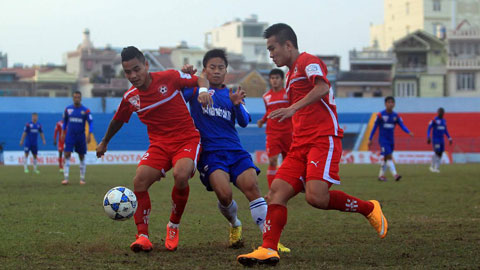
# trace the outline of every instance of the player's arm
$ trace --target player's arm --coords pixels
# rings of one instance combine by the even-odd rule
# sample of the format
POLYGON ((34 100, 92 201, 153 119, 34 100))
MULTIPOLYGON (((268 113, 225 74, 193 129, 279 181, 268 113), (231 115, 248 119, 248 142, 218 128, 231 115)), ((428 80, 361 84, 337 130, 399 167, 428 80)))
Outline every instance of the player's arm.
POLYGON ((401 128, 404 132, 408 134, 412 137, 415 135, 411 132, 409 130, 404 124, 402 118, 399 116, 398 115, 397 123, 401 128))
POLYGON ((67 110, 66 108, 63 115, 63 120, 62 131, 61 135, 62 141, 65 141, 66 134, 66 130, 68 125, 69 117, 67 110))
POLYGON ((446 121, 445 122, 445 134, 447 137, 449 141, 450 146, 453 142, 453 141, 449 133, 447 128, 446 121))
POLYGON ((97 157, 99 158, 104 155, 104 154, 107 150, 107 146, 112 137, 120 130, 124 123, 124 122, 113 119, 112 119, 109 124, 108 128, 103 138, 99 144, 97 145, 96 152, 97 157))
POLYGON ((263 124, 266 123, 268 115, 268 109, 267 104, 265 100, 266 99, 263 99, 265 107, 265 113, 263 117, 257 121, 257 126, 260 128, 262 128, 263 124))
POLYGON ((86 116, 89 127, 89 131, 87 139, 87 143, 90 143, 93 131, 93 118, 91 113, 90 110, 87 110, 87 114, 86 116))
POLYGON ((315 85, 313 89, 303 98, 295 103, 286 108, 281 108, 276 110, 269 114, 268 118, 273 119, 280 119, 277 121, 281 122, 285 119, 294 116, 295 112, 313 103, 321 100, 325 96, 329 93, 329 86, 320 76, 315 79, 315 85))
POLYGON ((427 144, 430 144, 431 142, 431 130, 433 126, 433 122, 435 121, 431 120, 429 123, 427 131, 427 144))
POLYGON ((380 112, 378 115, 377 113, 377 117, 376 119, 373 127, 369 137, 368 143, 368 147, 370 148, 372 144, 372 140, 375 133, 380 124, 381 118, 380 112))
POLYGON ((229 88, 229 96, 234 106, 234 110, 235 116, 239 125, 242 127, 247 127, 248 124, 251 120, 250 116, 244 104, 244 99, 246 96, 246 91, 242 89, 239 87, 237 91, 233 92, 233 90, 229 88))
POLYGON ((196 87, 192 87, 194 88, 186 88, 182 89, 183 95, 183 97, 186 103, 188 103, 194 98, 198 91, 198 88, 196 87))
POLYGON ((198 71, 191 65, 184 65, 181 71, 178 71, 180 77, 179 82, 180 80, 180 88, 185 88, 197 86, 199 87, 198 102, 204 106, 208 106, 213 104, 213 100, 208 91, 209 87, 209 83, 207 79, 202 76, 197 76, 193 75, 198 71))
POLYGON ((61 134, 60 133, 61 128, 60 130, 58 126, 56 123, 54 131, 54 135, 53 142, 54 146, 56 146, 57 140, 57 135, 58 135, 60 139, 61 134))
POLYGON ((43 131, 42 127, 40 125, 39 132, 41 137, 44 145, 46 145, 46 141, 43 131))
POLYGON ((25 136, 26 138, 27 133, 25 130, 22 134, 21 139, 19 143, 20 146, 22 146, 24 142, 25 136))

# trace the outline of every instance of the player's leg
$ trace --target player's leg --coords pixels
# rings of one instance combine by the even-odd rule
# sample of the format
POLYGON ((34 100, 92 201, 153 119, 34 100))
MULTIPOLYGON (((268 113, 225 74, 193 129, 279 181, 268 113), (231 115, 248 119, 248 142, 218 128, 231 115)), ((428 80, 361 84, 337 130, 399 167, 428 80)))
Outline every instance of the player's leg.
POLYGON ((33 160, 33 164, 34 172, 37 174, 41 173, 40 172, 37 168, 38 163, 37 156, 38 152, 38 148, 36 147, 32 147, 31 152, 32 152, 33 160))
POLYGON ((58 157, 59 171, 62 172, 63 172, 63 151, 64 146, 62 142, 59 142, 58 149, 58 157))
POLYGON ((234 248, 239 248, 243 246, 242 231, 242 224, 238 217, 237 213, 238 209, 236 201, 232 197, 232 189, 230 183, 230 176, 227 172, 222 169, 217 169, 209 174, 208 178, 211 189, 215 192, 218 200, 218 208, 224 217, 228 220, 230 224, 229 237, 229 247, 234 248))
POLYGON ((383 156, 383 158, 380 164, 380 169, 378 179, 380 181, 387 181, 387 179, 385 176, 385 172, 387 168, 387 164, 388 148, 388 144, 386 144, 382 142, 379 141, 381 152, 381 156, 383 156))
POLYGON ((71 157, 71 152, 73 149, 73 144, 70 148, 68 145, 66 145, 64 154, 65 156, 64 173, 64 179, 62 182, 62 184, 68 184, 69 178, 70 161, 71 157))
POLYGON ((149 238, 148 223, 149 225, 149 217, 151 210, 151 203, 148 191, 149 187, 156 181, 165 176, 164 172, 158 169, 140 163, 136 170, 136 174, 133 180, 134 190, 137 200, 137 209, 134 215, 134 219, 137 229, 136 241, 132 243, 130 247, 134 252, 145 251, 147 252, 152 250, 153 246, 149 238))
POLYGON ((75 149, 78 154, 79 158, 79 162, 80 180, 80 184, 82 185, 86 184, 85 180, 86 166, 85 156, 87 152, 87 147, 86 140, 85 136, 82 135, 81 137, 77 139, 77 141, 75 145, 75 149))
POLYGON ((28 158, 30 150, 31 149, 27 146, 25 146, 24 149, 24 154, 25 152, 24 159, 24 171, 25 173, 29 173, 28 166, 28 158))
POLYGON ((267 135, 267 140, 266 147, 267 153, 269 160, 269 164, 267 170, 267 177, 268 187, 270 188, 271 185, 275 177, 277 171, 278 163, 278 156, 282 151, 282 138, 279 136, 275 136, 267 135))
POLYGON ((267 204, 265 200, 261 195, 258 185, 257 180, 257 173, 255 169, 250 167, 242 172, 242 173, 235 178, 235 184, 242 192, 248 200, 252 218, 257 225, 262 232, 265 219, 267 211, 267 204))
POLYGON ((269 164, 267 170, 267 177, 268 187, 270 188, 273 181, 275 177, 277 171, 278 159, 278 155, 273 155, 275 156, 269 156, 269 164))

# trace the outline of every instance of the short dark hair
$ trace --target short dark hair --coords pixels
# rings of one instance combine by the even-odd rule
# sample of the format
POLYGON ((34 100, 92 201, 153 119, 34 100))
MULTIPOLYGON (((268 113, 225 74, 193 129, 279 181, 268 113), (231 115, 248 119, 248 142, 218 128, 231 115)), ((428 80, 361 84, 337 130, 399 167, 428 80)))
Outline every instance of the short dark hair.
POLYGON ((297 49, 298 49, 297 37, 295 33, 292 28, 288 25, 283 23, 279 23, 272 25, 265 30, 263 35, 265 39, 267 39, 272 36, 275 36, 277 42, 283 45, 288 40, 292 42, 293 46, 297 49))
POLYGON ((209 50, 204 56, 203 61, 203 65, 204 69, 206 67, 209 60, 213 58, 221 58, 225 63, 226 68, 228 66, 228 62, 225 51, 221 49, 211 49, 213 50, 209 50))
POLYGON ((32 115, 33 117, 33 115, 37 115, 38 117, 38 113, 37 112, 33 112, 32 115))
POLYGON ((121 61, 123 62, 131 60, 135 58, 137 58, 140 62, 144 63, 145 62, 145 58, 142 52, 135 47, 133 46, 124 47, 121 53, 121 61))
POLYGON ((439 107, 437 111, 440 112, 445 113, 445 111, 443 107, 440 107, 440 109, 439 107))
POLYGON ((385 99, 385 103, 390 100, 394 102, 395 102, 395 100, 393 96, 387 96, 385 99))
POLYGON ((78 95, 82 96, 82 93, 79 91, 77 90, 72 93, 74 94, 80 94, 78 95))
POLYGON ((284 72, 280 69, 272 69, 269 74, 269 77, 273 75, 279 75, 283 80, 284 78, 284 72))

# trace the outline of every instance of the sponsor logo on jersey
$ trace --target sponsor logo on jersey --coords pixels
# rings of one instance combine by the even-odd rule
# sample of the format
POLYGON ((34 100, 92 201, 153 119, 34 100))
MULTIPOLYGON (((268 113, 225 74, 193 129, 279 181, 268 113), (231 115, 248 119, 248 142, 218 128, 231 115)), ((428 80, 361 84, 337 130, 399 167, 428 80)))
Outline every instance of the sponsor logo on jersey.
POLYGON ((393 129, 395 125, 391 123, 384 123, 383 127, 386 128, 391 129, 392 127, 393 129))
POLYGON ((165 85, 161 85, 158 89, 159 93, 162 93, 160 94, 165 95, 167 93, 168 89, 169 88, 165 85))
POLYGON ((82 118, 74 117, 70 117, 69 120, 70 122, 75 123, 83 123, 83 119, 82 118))
POLYGON ((223 108, 206 107, 202 107, 202 113, 205 114, 212 116, 222 117, 223 118, 230 121, 231 119, 231 112, 227 110, 221 109, 223 108))
POLYGON ((441 120, 436 120, 436 124, 439 125, 441 125, 441 120))
POLYGON ((140 109, 140 99, 139 95, 136 95, 131 97, 128 100, 137 110, 140 109))
POLYGON ((85 115, 86 112, 85 111, 81 111, 81 115, 85 115))
POLYGON ((208 92, 210 95, 211 96, 213 96, 215 94, 215 90, 211 89, 209 89, 208 92))
POLYGON ((311 64, 310 64, 306 67, 305 71, 308 77, 315 75, 323 76, 323 73, 321 69, 319 64, 313 63, 311 64))

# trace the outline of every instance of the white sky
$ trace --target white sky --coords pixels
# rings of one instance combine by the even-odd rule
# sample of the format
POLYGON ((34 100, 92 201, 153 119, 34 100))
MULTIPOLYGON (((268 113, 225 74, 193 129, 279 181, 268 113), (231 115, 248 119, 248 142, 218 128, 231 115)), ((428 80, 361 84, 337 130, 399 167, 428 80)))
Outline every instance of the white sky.
POLYGON ((175 46, 182 40, 187 41, 189 45, 203 47, 205 32, 235 18, 243 19, 255 13, 261 21, 271 24, 281 22, 289 24, 297 34, 300 50, 315 54, 333 54, 341 56, 341 69, 348 69, 348 51, 354 48, 360 49, 369 45, 369 23, 383 23, 383 0, 222 0, 193 0, 187 1, 137 0, 0 0, 0 51, 8 54, 9 67, 16 63, 22 63, 26 65, 51 63, 62 64, 62 57, 65 52, 75 50, 82 39, 82 33, 85 28, 89 28, 92 42, 97 47, 103 47, 107 44, 117 47, 133 45, 142 49, 155 49, 161 46, 175 46))

